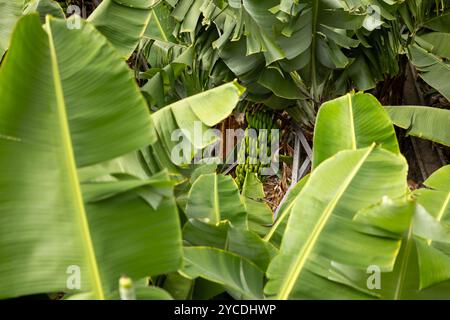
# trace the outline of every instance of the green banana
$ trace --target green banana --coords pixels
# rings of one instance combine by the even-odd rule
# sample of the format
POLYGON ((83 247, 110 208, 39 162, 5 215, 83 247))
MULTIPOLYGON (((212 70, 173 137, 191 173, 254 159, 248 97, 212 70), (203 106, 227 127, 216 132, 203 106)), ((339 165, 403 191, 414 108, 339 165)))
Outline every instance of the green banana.
POLYGON ((259 106, 245 109, 245 116, 248 126, 245 132, 245 138, 241 147, 244 152, 245 162, 242 156, 243 152, 238 155, 238 161, 239 163, 235 170, 236 176, 236 182, 241 189, 247 173, 252 172, 257 173, 260 177, 262 168, 267 167, 259 161, 259 156, 265 154, 270 155, 272 137, 271 133, 271 129, 278 129, 277 123, 275 122, 271 113, 263 110, 259 106), (258 132, 256 137, 250 135, 249 129, 254 129, 258 132), (259 131, 262 129, 268 129, 264 131, 259 131))

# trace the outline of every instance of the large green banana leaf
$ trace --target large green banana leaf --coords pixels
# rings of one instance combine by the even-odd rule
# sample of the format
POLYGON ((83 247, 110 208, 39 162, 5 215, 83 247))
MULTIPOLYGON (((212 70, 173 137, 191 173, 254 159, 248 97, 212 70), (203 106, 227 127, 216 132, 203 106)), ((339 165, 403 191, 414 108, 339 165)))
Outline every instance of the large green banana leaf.
POLYGON ((195 153, 217 140, 217 137, 203 136, 207 130, 229 116, 239 101, 240 97, 246 89, 234 81, 176 102, 163 108, 151 115, 156 128, 158 140, 151 145, 149 149, 145 151, 145 158, 152 172, 158 172, 165 167, 172 173, 179 173, 179 166, 184 167, 190 163, 195 153), (190 150, 185 152, 181 152, 180 146, 186 146, 189 141, 190 150), (173 161, 172 153, 180 157, 179 161, 173 161), (181 135, 173 136, 177 131, 181 135))
POLYGON ((123 58, 128 59, 137 46, 147 28, 152 12, 151 8, 161 0, 104 0, 89 17, 88 21, 92 22, 96 27, 114 46, 123 58))
POLYGON ((434 189, 445 191, 450 191, 450 166, 448 165, 441 168, 437 171, 432 174, 424 183, 427 187, 434 189))
POLYGON ((22 14, 22 10, 24 2, 23 0, 0 0, 0 58, 1 58, 9 46, 9 40, 14 26, 17 21, 22 14))
POLYGON ((435 31, 441 32, 445 32, 450 33, 450 12, 445 12, 444 14, 434 17, 430 19, 425 22, 425 26, 435 31))
POLYGON ((313 164, 314 169, 322 162, 342 150, 363 148, 369 146, 374 142, 378 144, 383 148, 399 155, 399 149, 394 128, 388 115, 376 98, 369 94, 366 94, 362 93, 350 93, 342 97, 324 103, 319 110, 314 135, 313 164))
POLYGON ((432 53, 438 56, 446 58, 446 59, 450 59, 450 33, 438 32, 433 32, 422 35, 421 34, 421 38, 427 42, 432 45, 432 53))
POLYGON ((417 45, 411 45, 409 48, 409 54, 411 61, 417 69, 421 78, 432 87, 438 91, 448 100, 450 100, 450 84, 448 80, 450 76, 450 63, 431 53, 417 45))
POLYGON ((430 216, 423 214, 425 219, 416 219, 414 222, 420 226, 413 225, 413 232, 424 240, 416 240, 420 280, 419 283, 419 288, 424 289, 417 293, 417 286, 411 295, 415 298, 430 298, 449 299, 448 293, 450 289, 450 164, 433 173, 423 184, 431 189, 419 189, 413 193, 418 196, 417 201, 427 212, 430 216))
MULTIPOLYGON (((44 30, 37 14, 22 17, 17 25, 8 54, 0 69, 0 131, 0 168, 0 214, 0 278, 0 296, 9 297, 42 292, 81 291, 86 293, 85 297, 101 299, 116 288, 120 274, 125 273, 134 278, 175 270, 181 266, 181 237, 176 206, 172 196, 163 198, 155 209, 136 191, 136 186, 145 189, 145 185, 121 181, 116 186, 108 182, 82 182, 77 172, 77 167, 98 163, 144 146, 154 140, 153 129, 146 105, 126 65, 101 34, 90 24, 82 23, 82 29, 68 30, 65 21, 48 17, 44 30), (71 270, 79 271, 81 287, 66 287, 71 270)), ((168 179, 160 177, 162 185, 168 179)))
POLYGON ((245 207, 241 200, 238 187, 231 176, 226 176, 214 173, 200 176, 193 184, 190 191, 186 209, 186 213, 189 218, 198 219, 213 224, 217 224, 224 220, 228 220, 233 225, 245 228, 247 227, 247 215, 245 207))
POLYGON ((236 294, 235 298, 246 299, 263 299, 263 279, 264 275, 262 271, 257 268, 254 264, 246 259, 231 253, 219 249, 204 247, 188 247, 184 249, 184 258, 185 264, 183 273, 192 278, 200 277, 221 284, 226 288, 236 294))
POLYGON ((200 176, 205 174, 216 173, 218 168, 218 163, 213 162, 211 163, 201 163, 197 165, 196 165, 194 169, 190 175, 189 179, 192 185, 200 176))
MULTIPOLYGON (((113 158, 152 142, 156 137, 152 128, 150 116, 146 108, 146 104, 125 63, 118 61, 118 54, 107 43, 106 39, 89 24, 82 24, 82 30, 68 30, 65 20, 49 19, 47 25, 54 27, 46 33, 36 22, 33 15, 22 20, 22 28, 15 33, 17 35, 14 43, 16 47, 14 54, 7 56, 2 67, 2 105, 4 105, 3 118, 5 122, 14 105, 28 106, 36 108, 46 106, 51 110, 48 101, 54 101, 55 107, 64 108, 67 125, 72 142, 77 166, 81 167, 113 158), (24 75, 28 72, 35 76, 39 75, 39 81, 24 80, 16 75, 23 67, 16 68, 18 63, 28 59, 23 50, 29 49, 31 43, 36 45, 36 60, 40 61, 20 73, 24 75), (136 135, 131 139, 122 139, 132 125, 123 119, 131 119, 136 135), (25 39, 24 33, 30 30, 38 38, 31 41, 25 39), (80 59, 78 54, 83 54, 84 59, 80 59), (76 95, 75 90, 84 93, 76 95)), ((5 123, 3 135, 10 134, 14 137, 14 132, 8 132, 16 129, 11 124, 5 123)))
POLYGON ((195 220, 190 220, 185 225, 183 229, 183 238, 188 246, 207 246, 225 250, 236 254, 249 260, 259 267, 261 271, 265 271, 270 261, 276 253, 276 248, 271 244, 264 241, 253 231, 231 226, 228 222, 223 222, 217 225, 208 224, 195 220))
POLYGON ((440 143, 450 147, 450 133, 449 129, 450 119, 450 110, 421 106, 387 106, 385 108, 395 125, 407 130, 408 134, 440 143))
POLYGON ((230 228, 227 235, 227 244, 226 249, 229 251, 247 259, 252 262, 261 270, 265 272, 270 262, 277 252, 276 248, 269 243, 263 241, 255 232, 248 230, 241 230, 237 228, 230 228))
MULTIPOLYGON (((414 220, 402 241, 402 247, 400 252, 393 272, 383 275, 381 293, 381 297, 385 299, 449 299, 448 293, 450 289, 450 261, 449 246, 450 234, 449 230, 439 223, 419 206, 415 214, 414 220)), ((439 199, 436 195, 432 195, 435 201, 439 199)))
POLYGON ((388 299, 449 299, 448 293, 450 288, 450 228, 448 223, 450 218, 450 208, 449 204, 450 194, 450 166, 446 166, 435 172, 424 184, 433 189, 421 189, 414 191, 413 195, 416 199, 416 203, 408 199, 390 199, 386 198, 379 204, 361 211, 355 217, 355 221, 366 221, 395 233, 402 234, 402 245, 393 271, 382 275, 380 292, 381 298, 388 299))
POLYGON ((351 266, 364 271, 371 265, 377 265, 383 272, 392 270, 400 245, 399 239, 387 236, 375 235, 362 224, 352 221, 354 215, 360 210, 376 203, 384 197, 399 197, 406 193, 407 188, 406 183, 407 164, 404 158, 381 148, 376 148, 374 144, 367 148, 355 150, 341 151, 336 156, 325 161, 314 170, 296 200, 288 221, 278 255, 272 260, 267 273, 269 280, 265 288, 265 294, 278 299, 321 298, 366 298, 372 293, 352 282, 348 285, 333 278, 329 273, 335 263, 351 266))
POLYGON ((189 219, 186 223, 183 228, 183 238, 185 245, 194 246, 207 246, 221 249, 225 249, 227 242, 227 237, 229 229, 230 229, 228 220, 215 225, 214 225, 194 219, 189 219))

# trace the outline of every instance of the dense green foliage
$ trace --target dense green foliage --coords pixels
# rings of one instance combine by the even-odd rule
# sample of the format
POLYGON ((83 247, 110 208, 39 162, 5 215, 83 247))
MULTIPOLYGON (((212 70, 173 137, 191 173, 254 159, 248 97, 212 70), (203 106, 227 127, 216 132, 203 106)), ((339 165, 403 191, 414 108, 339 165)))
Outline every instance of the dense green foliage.
POLYGON ((401 59, 406 59, 425 82, 444 98, 450 98, 450 15, 448 1, 334 0, 104 0, 85 20, 68 12, 71 1, 33 0, 0 0, 0 299, 43 293, 64 293, 64 299, 123 299, 124 287, 138 299, 211 299, 218 296, 237 299, 450 299, 450 164, 439 168, 415 191, 407 184, 408 162, 402 153, 394 125, 413 135, 450 147, 450 110, 423 106, 384 106, 369 92, 380 80, 403 73, 401 59), (273 128, 289 132, 314 127, 311 173, 294 182, 274 214, 266 199, 261 155, 272 155, 273 128), (217 140, 216 136, 196 138, 197 124, 203 131, 223 123, 237 110, 244 114, 245 137, 237 148, 236 167, 193 159, 217 140), (181 132, 189 148, 179 163, 172 157, 180 142, 173 139, 174 132, 181 132))

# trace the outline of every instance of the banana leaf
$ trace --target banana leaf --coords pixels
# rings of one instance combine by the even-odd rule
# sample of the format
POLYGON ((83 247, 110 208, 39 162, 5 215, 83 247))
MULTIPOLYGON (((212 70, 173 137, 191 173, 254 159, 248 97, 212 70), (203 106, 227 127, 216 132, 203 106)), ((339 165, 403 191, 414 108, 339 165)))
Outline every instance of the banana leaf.
POLYGON ((12 32, 15 24, 22 14, 23 0, 0 0, 0 58, 2 57, 9 46, 10 38, 12 32))
POLYGON ((400 156, 373 145, 364 149, 341 151, 336 156, 325 161, 314 170, 296 200, 291 212, 278 254, 272 261, 267 272, 268 282, 265 287, 265 294, 278 299, 291 299, 312 298, 331 299, 336 298, 345 299, 354 298, 361 299, 370 298, 374 293, 350 280, 343 281, 330 274, 335 264, 340 264, 364 271, 371 265, 377 265, 383 271, 389 271, 393 269, 396 256, 400 248, 400 240, 391 236, 387 230, 375 233, 365 225, 353 221, 354 215, 360 210, 376 203, 386 196, 396 198, 406 193, 406 176, 407 168, 406 161, 400 156))
POLYGON ((314 133, 313 165, 313 169, 317 167, 323 161, 333 156, 338 152, 342 150, 363 148, 369 146, 375 142, 385 149, 398 154, 400 153, 394 129, 389 116, 374 96, 360 92, 362 93, 350 93, 342 97, 327 102, 322 105, 317 116, 317 122, 314 133))
POLYGON ((189 218, 196 219, 216 225, 224 220, 228 220, 232 225, 247 228, 247 214, 244 205, 241 201, 238 188, 232 177, 213 173, 200 176, 193 184, 190 191, 187 204, 186 213, 189 218))
POLYGON ((450 133, 448 129, 450 121, 450 110, 421 106, 387 106, 385 108, 395 125, 407 130, 407 134, 440 143, 447 146, 450 146, 450 133))
POLYGON ((222 285, 236 294, 235 298, 252 299, 263 299, 263 280, 264 274, 252 263, 244 258, 240 257, 236 255, 222 250, 205 247, 188 247, 184 249, 184 256, 185 266, 182 272, 192 278, 200 277, 205 279, 222 285))
POLYGON ((124 59, 127 60, 136 48, 143 35, 149 23, 152 12, 152 7, 157 4, 160 0, 103 0, 100 4, 88 18, 88 19, 110 42, 124 59))
POLYGON ((432 53, 417 45, 410 45, 408 50, 410 59, 412 63, 417 69, 421 78, 432 87, 438 91, 448 100, 450 100, 450 84, 448 81, 450 74, 450 63, 432 53))
MULTIPOLYGON (((0 98, 2 102, 0 124, 2 131, 0 141, 1 164, 0 185, 1 191, 0 258, 0 297, 11 297, 42 292, 81 292, 85 298, 103 299, 117 289, 118 279, 123 272, 138 280, 146 275, 174 271, 181 266, 181 235, 176 207, 172 193, 154 204, 155 210, 136 189, 150 187, 135 181, 93 181, 77 174, 79 168, 97 164, 142 147, 155 139, 154 128, 145 103, 126 65, 104 37, 91 25, 83 22, 81 29, 68 30, 66 21, 47 17, 44 30, 37 13, 20 18, 13 36, 10 51, 0 69, 0 98)), ((166 185, 168 178, 160 176, 161 184, 166 185)), ((90 172, 87 176, 96 177, 97 173, 90 172)))

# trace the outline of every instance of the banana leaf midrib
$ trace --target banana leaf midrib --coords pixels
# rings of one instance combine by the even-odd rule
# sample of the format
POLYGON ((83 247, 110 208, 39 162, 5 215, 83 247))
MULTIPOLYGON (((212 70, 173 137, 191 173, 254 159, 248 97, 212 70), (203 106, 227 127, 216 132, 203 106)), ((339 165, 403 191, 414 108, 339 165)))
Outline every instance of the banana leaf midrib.
MULTIPOLYGON (((163 38, 166 42, 169 41, 169 40, 165 33, 157 16, 153 8, 151 11, 151 15, 150 13, 148 21, 146 24, 147 27, 151 21, 155 21, 155 22, 157 26, 159 31, 160 31, 163 38), (153 18, 155 19, 152 19, 153 18)), ((144 28, 144 32, 145 34, 145 30, 144 28)))
POLYGON ((411 253, 413 230, 412 232, 413 226, 413 221, 411 221, 410 228, 409 226, 407 237, 406 236, 405 252, 402 258, 400 268, 399 274, 397 282, 395 289, 394 300, 399 300, 401 297, 401 293, 404 286, 404 284, 406 277, 406 271, 408 263, 407 263, 409 259, 411 253))
POLYGON ((215 220, 214 223, 216 224, 220 223, 221 219, 220 209, 219 205, 218 184, 218 180, 217 175, 214 175, 214 216, 215 220))
POLYGON ((349 115, 350 127, 351 136, 352 140, 351 139, 352 144, 351 149, 356 150, 357 146, 356 139, 356 135, 354 122, 353 109, 352 97, 351 94, 347 94, 348 102, 349 115))
POLYGON ((103 300, 104 297, 99 270, 95 256, 95 253, 83 200, 80 184, 78 177, 75 159, 70 133, 63 90, 59 70, 56 50, 54 42, 50 23, 51 19, 50 16, 46 16, 46 21, 49 44, 50 54, 52 61, 52 71, 55 90, 57 110, 61 133, 62 141, 64 152, 65 165, 69 176, 71 186, 72 186, 75 209, 81 230, 82 238, 89 267, 91 270, 91 275, 94 286, 94 292, 97 298, 103 300))

